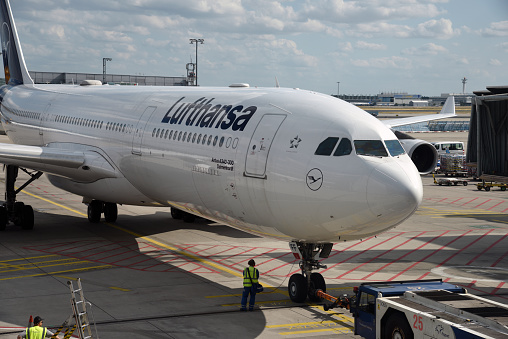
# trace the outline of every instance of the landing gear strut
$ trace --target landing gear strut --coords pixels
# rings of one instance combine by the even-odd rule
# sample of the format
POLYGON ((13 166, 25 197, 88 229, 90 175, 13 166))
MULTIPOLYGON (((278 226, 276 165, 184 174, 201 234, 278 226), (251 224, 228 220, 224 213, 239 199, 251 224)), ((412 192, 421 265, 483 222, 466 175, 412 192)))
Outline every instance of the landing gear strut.
POLYGON ((104 217, 106 222, 114 222, 117 220, 118 212, 117 203, 104 202, 99 200, 92 200, 88 205, 87 213, 89 222, 94 223, 99 223, 101 218, 102 213, 104 213, 104 217))
POLYGON ((30 178, 27 182, 17 189, 15 189, 15 184, 20 167, 12 165, 7 165, 5 171, 5 203, 0 208, 0 231, 5 230, 7 223, 11 222, 18 226, 20 226, 24 229, 29 230, 33 229, 34 225, 34 214, 33 209, 30 205, 26 205, 22 202, 16 201, 16 195, 32 182, 39 178, 43 173, 39 171, 31 173, 22 167, 21 170, 28 174, 30 178))
POLYGON ((326 284, 322 275, 318 273, 312 273, 313 268, 314 269, 326 268, 326 266, 321 264, 317 258, 327 258, 331 251, 333 244, 329 243, 320 244, 314 243, 294 242, 290 242, 290 247, 295 257, 301 260, 299 265, 302 273, 296 273, 291 276, 289 281, 288 288, 289 294, 292 301, 300 303, 305 301, 307 297, 313 302, 321 301, 322 298, 315 294, 318 289, 326 292, 326 284))

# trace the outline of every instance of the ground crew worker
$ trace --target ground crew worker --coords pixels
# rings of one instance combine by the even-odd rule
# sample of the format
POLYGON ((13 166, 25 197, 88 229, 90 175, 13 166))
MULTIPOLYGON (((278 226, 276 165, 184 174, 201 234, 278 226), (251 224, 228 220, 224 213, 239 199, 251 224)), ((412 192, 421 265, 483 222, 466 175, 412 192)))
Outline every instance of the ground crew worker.
MULTIPOLYGON (((55 335, 54 334, 53 332, 44 327, 42 327, 43 320, 41 317, 37 316, 34 319, 34 326, 26 328, 26 330, 21 333, 17 336, 17 339, 27 338, 30 339, 37 339, 50 338, 55 335)), ((60 339, 60 337, 56 335, 56 338, 60 339)))
POLYGON ((248 263, 249 266, 244 269, 243 274, 243 284, 244 288, 242 296, 241 305, 241 311, 246 311, 247 299, 250 293, 249 307, 249 311, 253 311, 255 300, 257 284, 258 284, 259 272, 255 267, 255 261, 251 258, 248 263))

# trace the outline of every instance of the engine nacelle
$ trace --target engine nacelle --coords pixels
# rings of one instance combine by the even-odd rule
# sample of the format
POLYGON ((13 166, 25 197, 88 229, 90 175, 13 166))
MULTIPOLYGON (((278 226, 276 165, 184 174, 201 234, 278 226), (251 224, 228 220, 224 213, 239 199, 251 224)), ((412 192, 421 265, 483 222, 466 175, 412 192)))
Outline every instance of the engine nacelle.
POLYGON ((397 137, 401 143, 406 152, 410 157, 421 174, 428 174, 435 170, 436 165, 438 161, 439 157, 438 153, 436 149, 433 145, 426 141, 414 138, 404 133, 396 131, 395 133, 397 137))

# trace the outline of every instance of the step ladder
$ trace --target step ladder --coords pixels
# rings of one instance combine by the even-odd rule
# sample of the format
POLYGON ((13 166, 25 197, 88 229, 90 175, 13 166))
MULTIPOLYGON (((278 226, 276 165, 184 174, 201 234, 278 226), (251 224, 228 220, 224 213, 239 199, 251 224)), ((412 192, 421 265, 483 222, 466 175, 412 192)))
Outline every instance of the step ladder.
POLYGON ((78 277, 77 282, 77 289, 74 289, 73 283, 69 280, 67 283, 70 289, 71 295, 71 303, 76 323, 76 328, 78 335, 80 339, 92 339, 92 332, 87 310, 86 302, 84 296, 83 289, 81 283, 81 281, 78 277))

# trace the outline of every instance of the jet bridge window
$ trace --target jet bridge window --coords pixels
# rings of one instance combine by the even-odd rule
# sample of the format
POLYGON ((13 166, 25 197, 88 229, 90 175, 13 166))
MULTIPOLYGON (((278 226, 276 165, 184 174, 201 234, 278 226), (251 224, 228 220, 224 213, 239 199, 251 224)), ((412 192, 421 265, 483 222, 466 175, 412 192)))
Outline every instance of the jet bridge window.
POLYGON ((337 143, 339 139, 338 137, 328 137, 328 138, 321 142, 315 152, 315 156, 316 155, 330 156, 337 143))
POLYGON ((341 156, 348 155, 351 153, 352 149, 351 141, 347 138, 342 138, 338 146, 333 155, 336 156, 341 156))
POLYGON ((391 156, 395 157, 401 155, 405 153, 405 151, 401 144, 400 144, 399 140, 385 140, 385 143, 388 150, 391 156))
POLYGON ((387 157, 388 155, 386 150, 381 140, 355 140, 354 143, 355 148, 358 155, 372 156, 383 157, 387 157))

